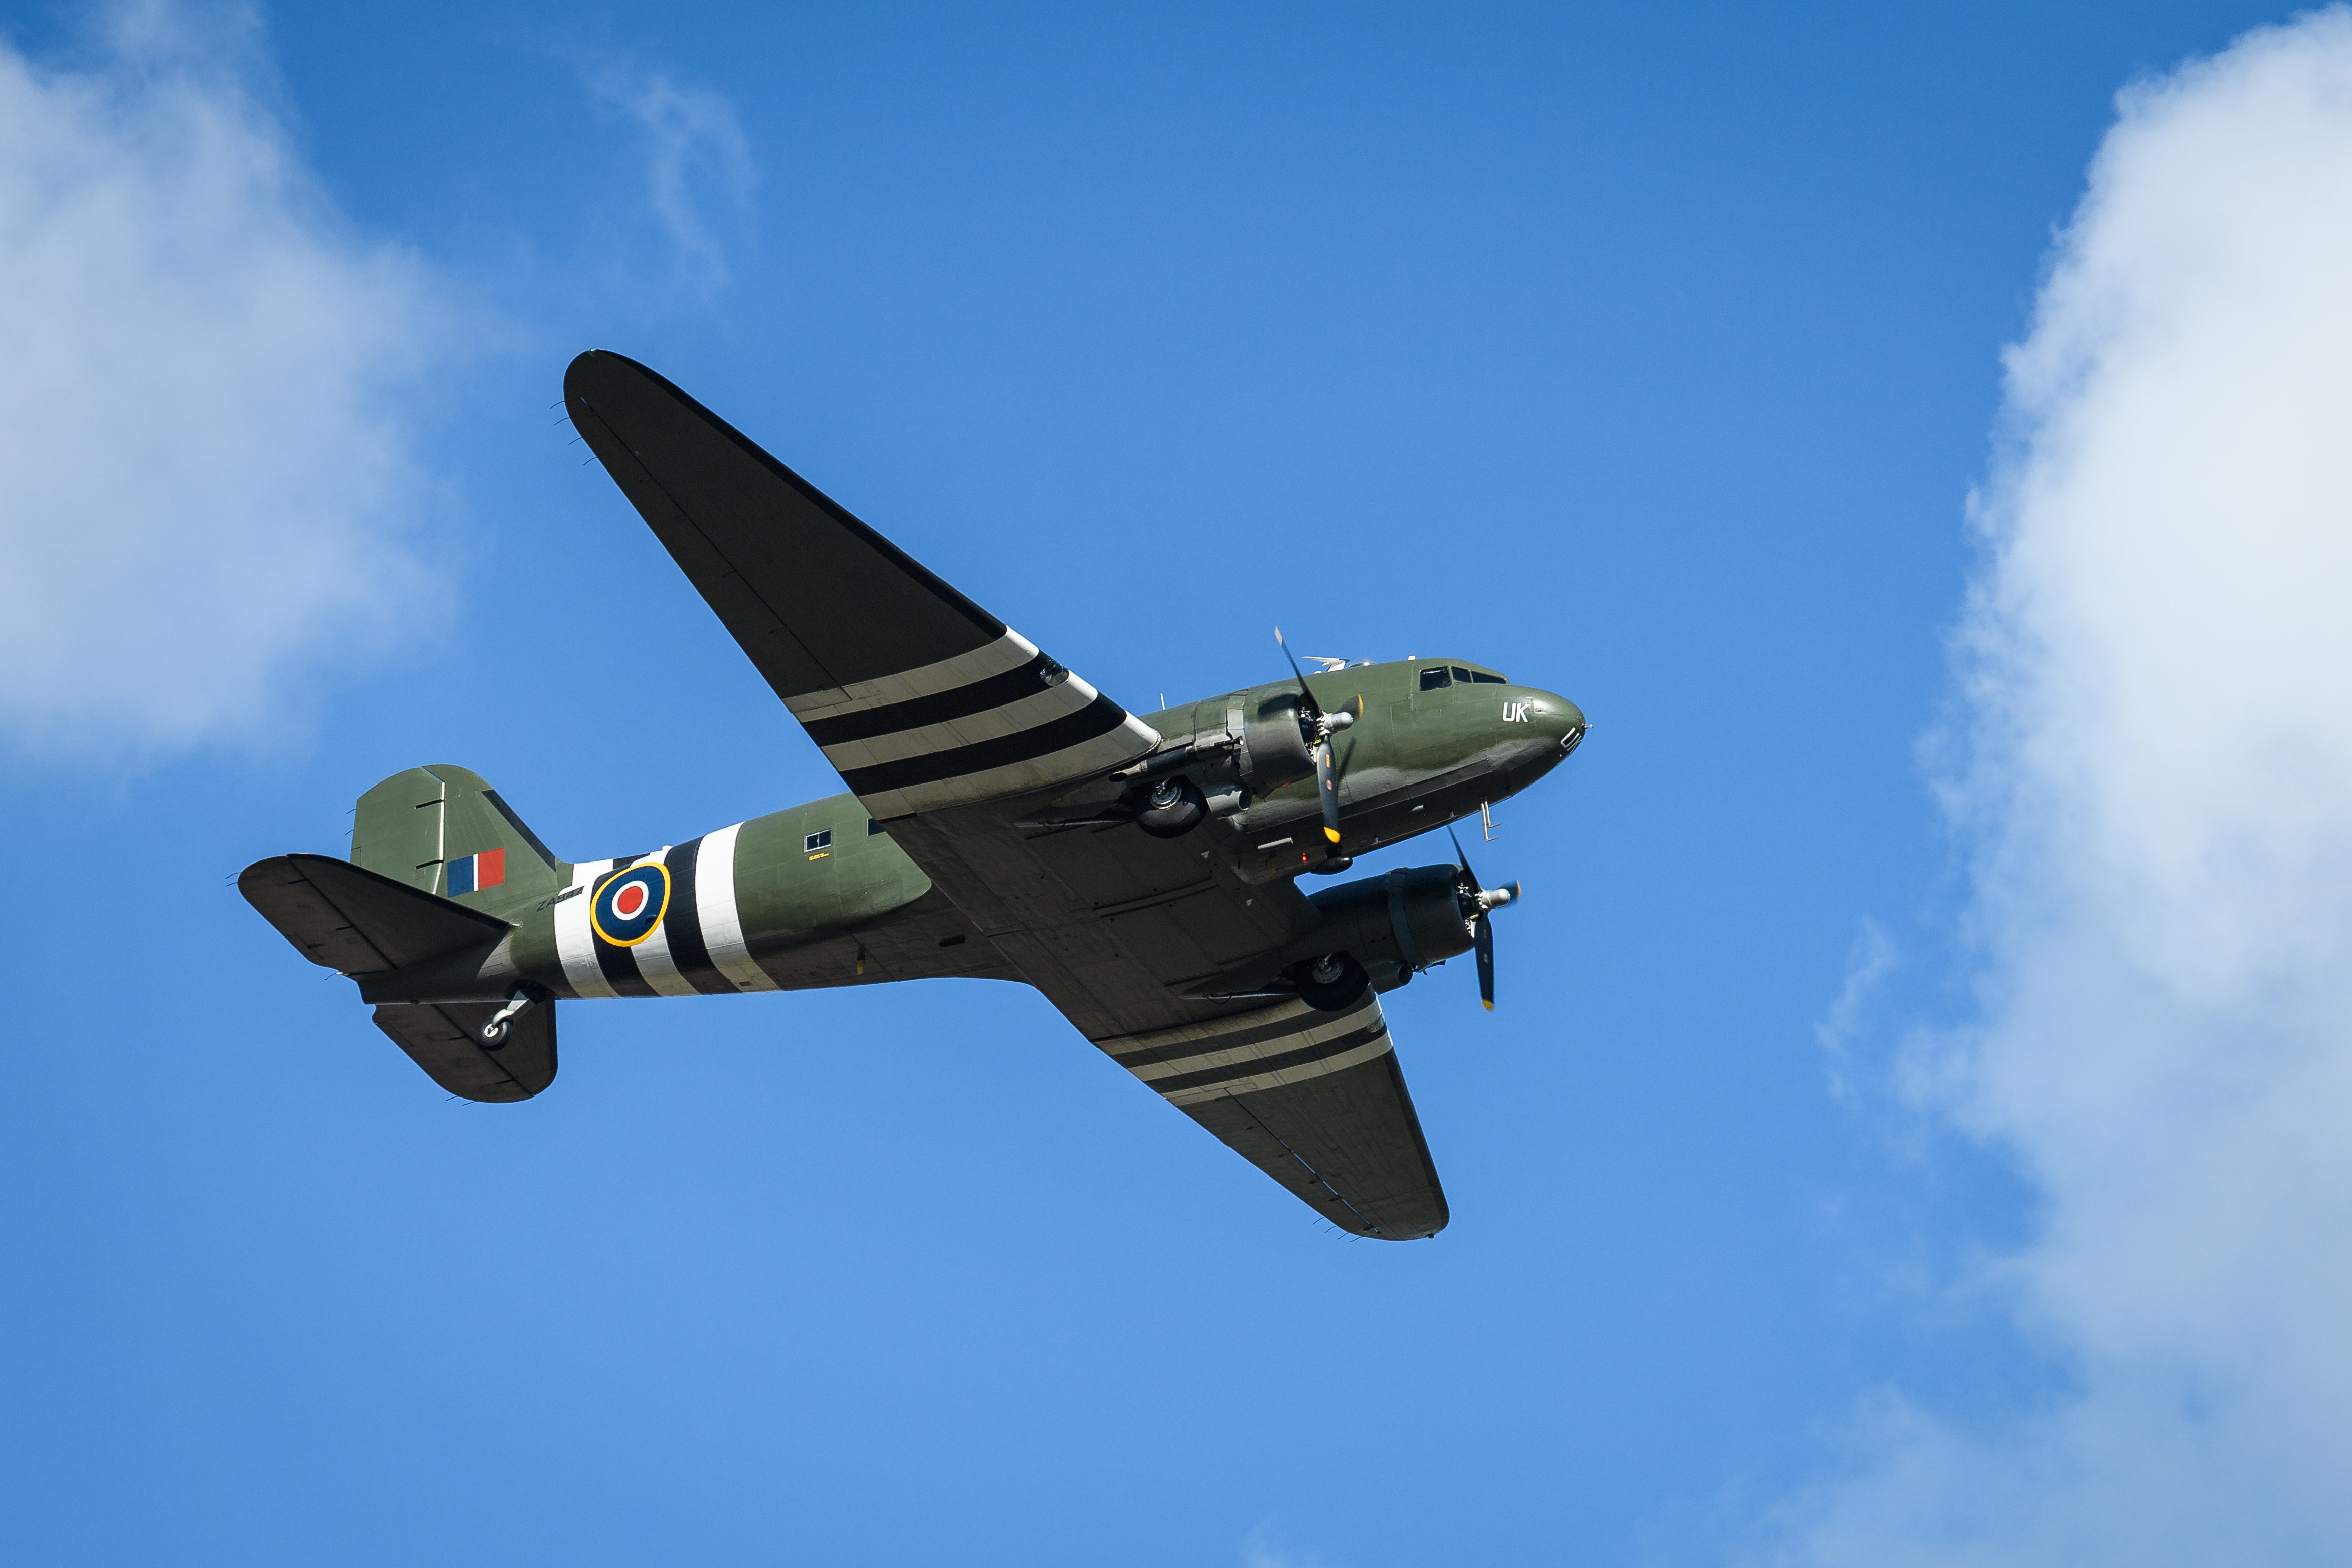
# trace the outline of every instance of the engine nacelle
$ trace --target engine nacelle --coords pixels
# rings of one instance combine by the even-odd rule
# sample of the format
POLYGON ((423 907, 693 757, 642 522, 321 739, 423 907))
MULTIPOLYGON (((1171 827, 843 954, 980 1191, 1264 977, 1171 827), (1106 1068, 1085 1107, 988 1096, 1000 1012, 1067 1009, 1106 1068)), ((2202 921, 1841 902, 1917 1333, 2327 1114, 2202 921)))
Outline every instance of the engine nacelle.
POLYGON ((1245 720, 1239 762, 1242 780, 1259 795, 1315 774, 1314 754, 1299 726, 1297 692, 1277 692, 1265 698, 1245 720))
POLYGON ((1310 895, 1310 900, 1323 912, 1323 922, 1303 943, 1322 952, 1346 952, 1376 974, 1388 963, 1404 973, 1469 950, 1473 944, 1472 930, 1461 904, 1461 871, 1453 865, 1393 869, 1381 878, 1353 881, 1310 895))

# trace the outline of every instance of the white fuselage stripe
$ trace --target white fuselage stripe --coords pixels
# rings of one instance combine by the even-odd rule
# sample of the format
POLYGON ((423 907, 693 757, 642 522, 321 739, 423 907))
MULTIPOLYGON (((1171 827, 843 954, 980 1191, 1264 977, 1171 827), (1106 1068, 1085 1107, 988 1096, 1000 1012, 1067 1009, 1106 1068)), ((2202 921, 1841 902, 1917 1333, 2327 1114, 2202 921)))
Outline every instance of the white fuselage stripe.
POLYGON ((703 841, 697 864, 697 899, 705 944, 714 967, 730 982, 742 991, 772 991, 781 988, 751 957, 740 918, 734 875, 737 845, 742 823, 709 833, 703 841))
POLYGON ((574 864, 572 886, 583 889, 556 903, 552 910, 558 953, 568 983, 578 996, 584 998, 612 998, 618 994, 604 978, 596 958, 590 920, 591 891, 597 878, 616 865, 613 859, 574 864))

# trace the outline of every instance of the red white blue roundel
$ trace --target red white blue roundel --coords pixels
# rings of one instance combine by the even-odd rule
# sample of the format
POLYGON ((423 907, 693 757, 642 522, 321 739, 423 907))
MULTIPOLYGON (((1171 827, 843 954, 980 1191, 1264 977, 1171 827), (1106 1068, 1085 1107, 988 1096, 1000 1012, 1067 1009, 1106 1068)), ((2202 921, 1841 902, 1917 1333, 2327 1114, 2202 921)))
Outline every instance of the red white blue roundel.
POLYGON ((633 867, 611 878, 598 889, 591 904, 592 923, 596 935, 615 945, 634 946, 652 936, 666 911, 671 891, 667 868, 656 861, 633 867))

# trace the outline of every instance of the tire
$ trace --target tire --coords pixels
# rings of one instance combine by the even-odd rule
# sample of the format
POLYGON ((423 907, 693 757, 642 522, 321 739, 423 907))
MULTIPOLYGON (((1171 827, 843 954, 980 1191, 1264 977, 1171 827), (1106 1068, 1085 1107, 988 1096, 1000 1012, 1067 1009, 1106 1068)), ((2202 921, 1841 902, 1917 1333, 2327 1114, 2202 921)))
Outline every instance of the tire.
POLYGON ((1190 778, 1178 775, 1159 782, 1144 793, 1135 819, 1138 826, 1154 837, 1173 838, 1181 837, 1197 826, 1208 815, 1207 802, 1201 790, 1190 778))
POLYGON ((1347 952, 1338 952, 1293 965, 1286 973, 1303 1000, 1315 1009, 1329 1012, 1341 1012, 1354 1005, 1368 991, 1370 979, 1361 964, 1347 952))

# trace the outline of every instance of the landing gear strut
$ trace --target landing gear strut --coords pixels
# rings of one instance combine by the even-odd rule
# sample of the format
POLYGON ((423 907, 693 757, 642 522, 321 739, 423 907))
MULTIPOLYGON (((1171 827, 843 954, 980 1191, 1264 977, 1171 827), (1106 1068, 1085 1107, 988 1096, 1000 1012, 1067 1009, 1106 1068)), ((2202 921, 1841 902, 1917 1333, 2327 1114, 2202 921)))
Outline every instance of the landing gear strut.
POLYGON ((1178 774, 1155 783, 1144 794, 1142 803, 1135 817, 1136 824, 1152 837, 1173 839, 1193 829, 1208 814, 1208 804, 1201 789, 1189 778, 1178 774))
POLYGON ((480 1036, 486 1048, 494 1051, 503 1047, 510 1036, 513 1021, 530 1006, 548 998, 548 993, 537 986, 525 984, 512 992, 507 1004, 481 1026, 480 1036))

